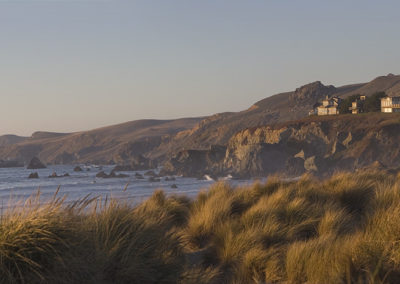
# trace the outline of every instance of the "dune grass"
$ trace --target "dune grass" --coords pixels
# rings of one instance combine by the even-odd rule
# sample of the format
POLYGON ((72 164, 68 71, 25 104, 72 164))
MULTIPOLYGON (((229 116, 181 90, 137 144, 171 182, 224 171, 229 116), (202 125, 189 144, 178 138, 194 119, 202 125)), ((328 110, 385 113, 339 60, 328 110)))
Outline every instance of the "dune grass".
POLYGON ((200 192, 194 200, 181 196, 166 196, 163 191, 156 191, 148 200, 134 206, 125 202, 110 200, 105 201, 87 198, 67 205, 62 198, 55 198, 42 204, 38 195, 31 198, 25 205, 9 209, 0 218, 0 283, 353 283, 400 283, 400 177, 386 172, 341 173, 322 181, 307 175, 296 181, 286 181, 272 176, 265 184, 257 183, 251 186, 234 188, 224 183, 217 183, 208 190, 200 192))

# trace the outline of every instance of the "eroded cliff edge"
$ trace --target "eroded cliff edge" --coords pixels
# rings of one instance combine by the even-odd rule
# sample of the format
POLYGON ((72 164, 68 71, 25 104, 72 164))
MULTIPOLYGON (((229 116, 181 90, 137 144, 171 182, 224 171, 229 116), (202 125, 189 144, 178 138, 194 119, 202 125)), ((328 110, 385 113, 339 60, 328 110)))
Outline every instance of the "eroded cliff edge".
POLYGON ((324 176, 339 171, 354 171, 361 168, 372 167, 378 167, 390 169, 397 169, 400 165, 400 115, 374 113, 361 115, 341 115, 329 117, 311 117, 282 124, 270 125, 245 129, 232 136, 227 145, 214 146, 207 150, 187 150, 180 152, 165 163, 163 172, 167 174, 180 174, 186 176, 200 177, 205 174, 210 174, 216 176, 222 176, 230 174, 237 177, 261 177, 277 173, 283 174, 287 176, 298 176, 306 172, 311 172, 316 175, 324 176))

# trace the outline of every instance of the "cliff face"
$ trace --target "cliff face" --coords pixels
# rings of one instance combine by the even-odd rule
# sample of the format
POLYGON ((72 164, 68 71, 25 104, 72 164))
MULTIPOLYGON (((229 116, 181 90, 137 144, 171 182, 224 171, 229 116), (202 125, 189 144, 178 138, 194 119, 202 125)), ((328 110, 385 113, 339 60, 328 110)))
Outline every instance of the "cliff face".
POLYGON ((226 149, 226 147, 222 146, 215 146, 217 145, 211 147, 207 150, 185 150, 180 152, 165 163, 162 170, 160 174, 163 175, 181 175, 187 177, 195 177, 200 178, 206 174, 212 176, 217 176, 223 174, 223 163, 220 162, 224 160, 226 149))
MULTIPOLYGON (((353 171, 361 168, 378 166, 389 168, 400 168, 400 116, 395 114, 391 115, 376 113, 361 115, 348 115, 328 117, 315 117, 279 125, 258 127, 240 131, 229 140, 228 145, 223 155, 224 149, 220 149, 218 163, 214 160, 212 164, 216 174, 222 175, 229 174, 240 177, 261 177, 276 173, 280 173, 290 176, 297 176, 307 172, 311 172, 317 175, 329 175, 336 171, 348 170, 353 171)), ((186 165, 178 172, 189 177, 192 173, 189 165, 193 157, 188 154, 183 158, 174 161, 176 165, 186 165)), ((207 164, 205 169, 209 170, 211 164, 207 164)), ((196 175, 199 175, 200 169, 196 169, 196 175)), ((170 167, 170 173, 174 169, 170 167)))
POLYGON ((182 150, 192 149, 201 150, 205 150, 214 145, 226 145, 231 137, 236 133, 246 128, 298 119, 307 116, 309 111, 315 103, 333 94, 344 88, 336 88, 332 86, 326 86, 318 81, 303 86, 292 92, 284 93, 272 96, 256 103, 247 110, 239 112, 231 112, 216 114, 207 118, 202 121, 192 129, 180 133, 164 143, 152 151, 152 157, 166 156, 177 153, 182 150))

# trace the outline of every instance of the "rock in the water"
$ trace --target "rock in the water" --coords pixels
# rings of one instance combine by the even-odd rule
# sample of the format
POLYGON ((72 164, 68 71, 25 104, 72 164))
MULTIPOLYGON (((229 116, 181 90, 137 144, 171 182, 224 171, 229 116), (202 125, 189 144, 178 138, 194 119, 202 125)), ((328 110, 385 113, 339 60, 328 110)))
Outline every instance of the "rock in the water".
POLYGON ((69 173, 66 173, 62 175, 58 175, 56 174, 58 173, 54 172, 48 177, 51 178, 55 178, 68 177, 70 176, 69 173))
POLYGON ((82 172, 83 171, 81 167, 80 166, 76 166, 74 169, 74 172, 82 172))
POLYGON ((32 173, 27 177, 30 179, 38 179, 39 177, 38 173, 36 172, 32 173))
POLYGON ((97 176, 95 177, 102 178, 107 178, 110 176, 103 171, 101 171, 95 175, 97 176))
POLYGON ((49 174, 49 178, 55 178, 59 177, 56 172, 53 172, 50 176, 49 174))
POLYGON ((172 176, 173 177, 165 177, 165 181, 175 181, 176 179, 176 178, 172 176))
POLYGON ((42 169, 47 167, 36 157, 34 157, 34 159, 33 157, 27 167, 27 169, 42 169))
POLYGON ((124 178, 129 177, 129 175, 121 174, 117 174, 113 171, 109 174, 105 173, 104 171, 100 171, 97 175, 96 173, 96 177, 101 178, 124 178))
POLYGON ((135 178, 138 179, 144 179, 143 175, 142 175, 139 173, 135 173, 135 178))
POLYGON ((175 184, 173 184, 172 186, 171 184, 171 188, 175 189, 179 187, 175 184))
POLYGON ((158 177, 158 175, 152 170, 148 171, 144 173, 145 176, 158 177))
POLYGON ((162 180, 160 178, 152 177, 151 177, 147 180, 150 182, 159 182, 162 180))

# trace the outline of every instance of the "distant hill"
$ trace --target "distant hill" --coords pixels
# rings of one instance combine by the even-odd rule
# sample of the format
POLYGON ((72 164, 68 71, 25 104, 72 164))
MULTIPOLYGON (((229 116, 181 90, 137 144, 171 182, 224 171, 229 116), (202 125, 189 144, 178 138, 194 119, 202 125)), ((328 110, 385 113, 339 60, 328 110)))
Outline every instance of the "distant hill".
POLYGON ((0 136, 0 147, 3 147, 12 145, 26 140, 29 137, 23 137, 15 135, 2 135, 4 136, 0 136))
MULTIPOLYGON (((27 163, 32 157, 37 156, 44 162, 62 164, 81 162, 106 163, 115 162, 124 162, 119 157, 121 153, 132 146, 137 149, 130 152, 131 155, 140 154, 150 150, 154 147, 159 145, 165 135, 173 135, 181 131, 192 128, 204 118, 183 118, 174 120, 138 120, 92 130, 68 134, 60 133, 36 132, 29 138, 21 139, 20 143, 12 143, 4 144, 0 149, 0 157, 3 159, 14 159, 27 163), (134 146, 142 145, 142 148, 134 146)), ((129 154, 125 159, 129 160, 129 154)))
POLYGON ((370 95, 376 92, 383 91, 392 96, 400 95, 400 75, 390 75, 378 77, 367 83, 360 83, 338 87, 324 84, 318 81, 304 85, 293 91, 273 95, 257 102, 247 109, 239 112, 225 112, 206 117, 169 120, 138 120, 88 131, 67 134, 61 133, 35 132, 30 138, 22 137, 0 137, 0 159, 15 159, 26 162, 35 155, 47 163, 82 163, 86 162, 99 163, 127 163, 135 157, 141 155, 159 162, 163 162, 183 150, 201 150, 208 149, 213 145, 226 145, 232 136, 244 129, 296 120, 306 117, 315 104, 328 96, 338 96, 344 98, 354 94, 370 95))
POLYGON ((31 140, 47 139, 52 138, 58 138, 64 136, 69 135, 69 133, 61 133, 49 132, 37 131, 39 132, 34 132, 30 138, 31 138, 31 140))

